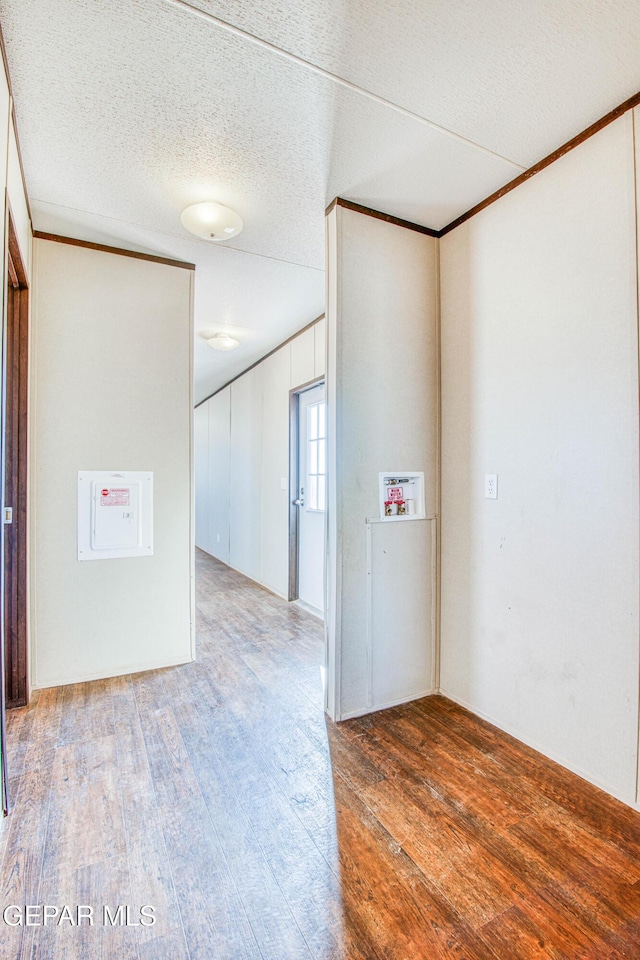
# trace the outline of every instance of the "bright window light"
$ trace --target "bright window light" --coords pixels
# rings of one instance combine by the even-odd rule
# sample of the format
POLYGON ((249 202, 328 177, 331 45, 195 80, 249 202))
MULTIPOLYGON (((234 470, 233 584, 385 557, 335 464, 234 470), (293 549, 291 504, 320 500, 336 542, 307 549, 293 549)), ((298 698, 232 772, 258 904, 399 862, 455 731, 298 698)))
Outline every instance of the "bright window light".
POLYGON ((310 511, 324 512, 326 508, 326 407, 324 401, 307 406, 307 470, 306 509, 310 511))

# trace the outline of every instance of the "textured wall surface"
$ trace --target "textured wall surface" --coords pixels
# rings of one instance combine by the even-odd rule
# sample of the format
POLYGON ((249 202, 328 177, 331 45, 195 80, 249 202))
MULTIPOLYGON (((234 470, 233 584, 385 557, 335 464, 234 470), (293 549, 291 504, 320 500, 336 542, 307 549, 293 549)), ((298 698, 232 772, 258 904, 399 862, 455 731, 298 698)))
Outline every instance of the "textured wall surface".
POLYGON ((38 688, 133 672, 187 661, 192 658, 191 416, 191 339, 190 322, 192 271, 43 240, 35 240, 32 340, 31 451, 32 561, 32 683, 38 688), (77 472, 81 470, 142 470, 154 472, 154 556, 82 562, 77 561, 77 472))
POLYGON ((437 241, 422 234, 336 206, 328 217, 330 236, 328 266, 331 288, 327 313, 328 341, 327 397, 329 421, 328 632, 329 684, 337 687, 335 702, 330 691, 329 711, 341 719, 433 692, 435 645, 432 617, 435 602, 431 546, 431 520, 390 523, 381 531, 366 519, 379 517, 379 472, 390 471, 424 471, 426 516, 437 514, 437 241))
POLYGON ((637 275, 632 116, 628 114, 441 240, 442 345, 442 691, 524 741, 629 802, 635 800, 638 733, 638 410, 637 275), (484 499, 484 473, 498 473, 498 500, 484 499))

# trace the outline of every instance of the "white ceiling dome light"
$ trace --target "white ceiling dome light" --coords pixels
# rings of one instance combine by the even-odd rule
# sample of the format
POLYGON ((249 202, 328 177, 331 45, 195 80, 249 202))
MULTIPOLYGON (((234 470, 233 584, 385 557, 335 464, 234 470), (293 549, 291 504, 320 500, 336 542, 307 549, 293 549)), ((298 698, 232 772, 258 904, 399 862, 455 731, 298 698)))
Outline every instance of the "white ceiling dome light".
POLYGON ((218 333, 206 340, 207 344, 214 349, 220 351, 227 351, 235 349, 239 346, 239 341, 236 339, 225 333, 218 333))
POLYGON ((231 239, 239 234, 243 228, 243 220, 236 212, 220 203, 209 201, 192 204, 181 213, 181 224, 189 231, 199 237, 209 241, 220 242, 231 239))

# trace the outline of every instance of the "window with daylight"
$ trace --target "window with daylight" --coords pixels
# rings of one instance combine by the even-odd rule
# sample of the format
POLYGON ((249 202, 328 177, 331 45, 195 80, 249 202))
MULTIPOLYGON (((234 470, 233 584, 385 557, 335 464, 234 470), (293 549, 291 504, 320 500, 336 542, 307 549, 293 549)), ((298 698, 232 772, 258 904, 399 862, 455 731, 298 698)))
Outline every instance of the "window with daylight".
POLYGON ((307 406, 307 483, 306 510, 321 512, 325 510, 326 496, 326 429, 325 402, 320 402, 307 406))

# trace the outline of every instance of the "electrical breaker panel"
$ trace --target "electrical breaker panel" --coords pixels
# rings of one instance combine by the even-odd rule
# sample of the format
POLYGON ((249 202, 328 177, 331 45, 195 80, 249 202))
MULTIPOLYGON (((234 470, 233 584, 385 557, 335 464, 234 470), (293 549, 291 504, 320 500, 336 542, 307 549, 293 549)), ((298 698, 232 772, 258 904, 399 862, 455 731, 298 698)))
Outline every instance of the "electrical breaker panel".
POLYGON ((139 471, 117 472, 81 471, 78 475, 78 561, 139 556, 149 556, 153 554, 153 474, 139 471))
POLYGON ((91 548, 94 551, 99 550, 125 548, 139 548, 141 544, 140 501, 140 482, 123 483, 117 486, 102 486, 100 482, 93 480, 92 485, 92 502, 91 548))

